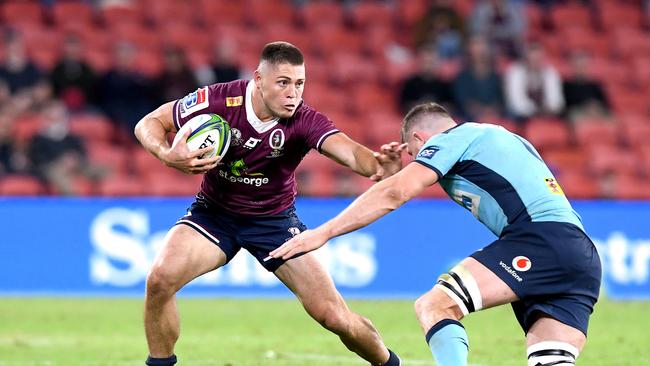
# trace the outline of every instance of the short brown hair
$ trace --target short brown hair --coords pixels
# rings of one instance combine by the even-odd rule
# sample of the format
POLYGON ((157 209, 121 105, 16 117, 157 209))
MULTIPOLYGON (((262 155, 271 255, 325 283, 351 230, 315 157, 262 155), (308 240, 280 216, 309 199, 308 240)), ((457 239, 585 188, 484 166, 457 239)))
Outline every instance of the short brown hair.
POLYGON ((421 119, 421 117, 428 115, 436 115, 448 118, 452 117, 444 107, 439 104, 432 102, 417 105, 408 112, 404 118, 401 131, 402 139, 405 143, 408 132, 412 129, 412 128, 415 123, 421 119))
POLYGON ((262 51, 260 61, 266 61, 273 64, 284 63, 288 63, 292 65, 300 65, 304 64, 304 58, 302 53, 299 48, 290 43, 282 41, 277 41, 265 45, 262 51))

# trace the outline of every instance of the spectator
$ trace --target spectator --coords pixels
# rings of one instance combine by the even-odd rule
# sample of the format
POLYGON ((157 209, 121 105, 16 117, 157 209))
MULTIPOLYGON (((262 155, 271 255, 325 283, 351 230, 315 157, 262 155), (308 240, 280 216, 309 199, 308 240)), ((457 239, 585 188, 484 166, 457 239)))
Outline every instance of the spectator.
POLYGON ((16 94, 20 92, 25 92, 29 94, 42 80, 42 75, 38 68, 28 59, 22 39, 18 34, 12 33, 5 38, 4 62, 0 67, 0 79, 7 83, 12 94, 16 94))
POLYGON ((547 62, 544 51, 541 45, 537 43, 531 43, 525 50, 524 60, 511 64, 506 71, 504 84, 506 104, 510 112, 517 120, 522 121, 535 116, 546 115, 557 115, 562 112, 564 105, 561 80, 559 74, 555 68, 547 62))
POLYGON ((526 15, 521 4, 513 0, 483 0, 476 5, 472 13, 470 27, 472 35, 478 35, 486 37, 491 49, 496 50, 495 55, 511 58, 517 58, 520 54, 521 47, 526 31, 526 15))
POLYGON ((82 109, 89 103, 93 103, 96 101, 95 94, 97 83, 97 78, 93 70, 83 59, 83 45, 81 40, 76 36, 67 36, 64 41, 62 49, 62 56, 52 71, 50 78, 55 96, 63 100, 70 110, 78 110, 82 109))
POLYGON ((463 22, 461 17, 452 6, 452 1, 448 0, 432 0, 429 9, 419 22, 415 34, 415 41, 414 43, 417 48, 428 47, 434 47, 440 58, 447 59, 452 59, 460 56, 463 42, 463 22))
POLYGON ((199 69, 197 73, 197 79, 201 85, 209 85, 215 83, 220 83, 227 82, 239 79, 243 76, 237 62, 237 50, 235 42, 231 40, 223 40, 216 45, 213 51, 213 58, 211 64, 199 69))
POLYGON ((474 121, 504 117, 504 108, 503 93, 500 76, 496 73, 486 40, 480 37, 474 37, 468 42, 465 66, 453 82, 452 87, 455 101, 460 117, 467 121, 474 121))
POLYGON ((4 115, 0 114, 0 177, 6 174, 10 174, 15 172, 15 158, 14 160, 15 151, 14 140, 11 133, 12 122, 10 118, 4 115))
POLYGON ((588 73, 589 67, 589 56, 585 53, 581 51, 574 51, 571 56, 571 76, 564 82, 563 86, 566 103, 566 115, 572 120, 580 119, 584 117, 602 117, 608 115, 610 110, 610 105, 608 100, 599 81, 592 78, 588 73))
POLYGON ((43 110, 43 123, 41 131, 35 135, 29 143, 28 150, 28 156, 33 174, 53 188, 60 194, 69 195, 75 194, 74 181, 75 176, 83 176, 93 179, 99 179, 103 174, 100 169, 91 166, 86 159, 86 152, 81 138, 70 133, 68 126, 68 117, 64 103, 57 101, 53 101, 43 110))
POLYGON ((115 45, 114 66, 101 78, 100 85, 102 107, 107 115, 127 131, 132 131, 138 121, 153 108, 152 87, 152 81, 141 73, 139 71, 135 62, 137 51, 131 43, 121 42, 115 45))
POLYGON ((406 80, 399 96, 399 104, 401 109, 404 113, 409 110, 415 105, 428 101, 434 101, 440 104, 447 106, 451 103, 451 92, 449 83, 440 79, 437 75, 438 69, 438 60, 434 49, 430 47, 425 47, 418 50, 417 55, 419 65, 419 69, 417 73, 406 80))
POLYGON ((175 48, 166 48, 164 51, 164 63, 162 72, 155 82, 155 91, 157 95, 157 105, 180 98, 198 87, 198 83, 189 65, 186 60, 185 55, 181 49, 175 48))

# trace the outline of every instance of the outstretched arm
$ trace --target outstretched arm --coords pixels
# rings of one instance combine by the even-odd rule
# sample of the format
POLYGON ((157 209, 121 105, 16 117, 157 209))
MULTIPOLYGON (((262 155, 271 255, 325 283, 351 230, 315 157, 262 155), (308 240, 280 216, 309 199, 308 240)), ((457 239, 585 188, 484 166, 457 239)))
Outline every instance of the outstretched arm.
POLYGON ((376 184, 355 200, 352 204, 333 219, 313 230, 308 230, 296 236, 277 249, 271 252, 269 257, 287 259, 297 254, 312 251, 324 245, 329 239, 358 229, 366 226, 394 210, 420 193, 425 189, 438 181, 438 174, 433 170, 418 163, 412 163, 390 178, 376 184))
POLYGON ((364 176, 369 177, 373 180, 378 181, 394 174, 401 169, 401 151, 406 147, 397 143, 382 146, 381 154, 376 153, 364 146, 351 139, 343 133, 337 133, 328 137, 323 143, 321 149, 324 155, 341 164, 349 167, 359 174, 364 176))

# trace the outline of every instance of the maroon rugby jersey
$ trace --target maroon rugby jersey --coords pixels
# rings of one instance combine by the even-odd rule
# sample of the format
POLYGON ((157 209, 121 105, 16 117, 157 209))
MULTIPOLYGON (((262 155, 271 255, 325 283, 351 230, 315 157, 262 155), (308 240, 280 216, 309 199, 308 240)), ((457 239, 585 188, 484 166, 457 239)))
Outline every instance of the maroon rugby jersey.
POLYGON ((200 114, 213 113, 220 115, 230 124, 232 135, 230 147, 219 165, 204 175, 201 190, 212 203, 234 213, 246 215, 265 215, 279 213, 293 204, 296 194, 295 170, 302 159, 312 148, 319 150, 326 137, 338 132, 332 121, 303 102, 298 106, 292 118, 261 122, 253 112, 251 100, 254 82, 246 80, 238 80, 227 83, 214 84, 200 89, 175 102, 173 109, 174 121, 177 129, 193 117, 200 114))

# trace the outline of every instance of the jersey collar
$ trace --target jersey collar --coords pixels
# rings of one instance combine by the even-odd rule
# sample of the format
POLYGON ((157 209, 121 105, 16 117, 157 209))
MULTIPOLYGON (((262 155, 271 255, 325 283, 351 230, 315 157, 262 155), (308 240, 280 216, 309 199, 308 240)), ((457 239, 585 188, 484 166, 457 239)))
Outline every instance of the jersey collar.
POLYGON ((265 132, 276 126, 280 118, 275 118, 269 121, 264 122, 260 120, 254 111, 252 104, 254 81, 250 80, 247 85, 246 90, 245 106, 246 110, 247 119, 250 125, 260 134, 265 132))

